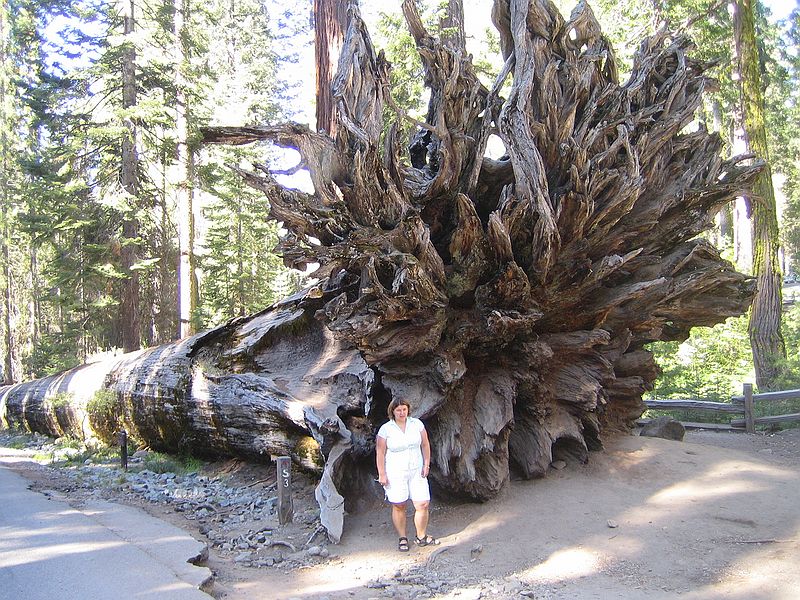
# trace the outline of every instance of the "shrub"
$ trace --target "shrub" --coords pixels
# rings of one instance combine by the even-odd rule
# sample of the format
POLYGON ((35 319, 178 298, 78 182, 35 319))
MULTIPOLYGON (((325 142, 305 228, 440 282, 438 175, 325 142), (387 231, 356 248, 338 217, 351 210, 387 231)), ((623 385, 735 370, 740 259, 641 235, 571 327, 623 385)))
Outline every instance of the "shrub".
POLYGON ((95 392, 87 404, 87 411, 90 424, 92 429, 102 441, 108 444, 112 444, 116 433, 122 426, 122 411, 116 393, 107 389, 102 389, 95 392))

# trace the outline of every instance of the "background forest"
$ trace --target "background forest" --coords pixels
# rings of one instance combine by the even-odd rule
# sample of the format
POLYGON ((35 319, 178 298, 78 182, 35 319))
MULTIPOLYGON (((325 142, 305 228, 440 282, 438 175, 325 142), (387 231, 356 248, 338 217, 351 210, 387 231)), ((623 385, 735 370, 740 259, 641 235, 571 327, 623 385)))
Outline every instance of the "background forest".
MULTIPOLYGON (((279 240, 280 227, 267 219, 268 201, 240 181, 228 165, 250 166, 256 160, 284 169, 298 186, 307 185, 292 166, 293 158, 270 147, 207 147, 200 144, 200 128, 208 124, 253 125, 292 120, 314 123, 313 16, 316 3, 245 0, 174 1, 4 0, 0 10, 0 290, 2 377, 8 383, 48 375, 77 365, 101 353, 127 351, 166 342, 261 309, 304 284, 305 275, 285 268, 272 250, 279 240)), ((766 148, 752 148, 746 134, 747 74, 740 71, 742 44, 730 3, 710 0, 594 0, 592 6, 616 50, 623 81, 636 43, 663 23, 689 32, 701 57, 716 63, 717 90, 708 95, 697 121, 725 138, 729 155, 753 151, 769 162, 774 192, 771 208, 778 227, 766 230, 777 251, 780 356, 763 388, 800 387, 800 304, 794 304, 800 256, 800 8, 790 0, 767 2, 740 0, 754 15, 755 68, 762 99, 766 148)), ((652 345, 664 373, 652 395, 724 400, 741 391, 741 382, 756 380, 749 328, 750 314, 711 329, 696 328, 688 341, 652 345)), ((393 64, 392 95, 395 103, 422 119, 422 67, 397 8, 364 4, 375 41, 393 64)), ((706 234, 742 272, 759 274, 758 209, 767 203, 744 198, 717 216, 716 228, 706 234)), ((468 46, 488 84, 500 69, 499 42, 489 20, 489 1, 466 6, 468 46)), ((429 0, 419 2, 432 30, 440 29, 440 6, 429 0)), ((573 2, 555 2, 568 15, 573 2)))

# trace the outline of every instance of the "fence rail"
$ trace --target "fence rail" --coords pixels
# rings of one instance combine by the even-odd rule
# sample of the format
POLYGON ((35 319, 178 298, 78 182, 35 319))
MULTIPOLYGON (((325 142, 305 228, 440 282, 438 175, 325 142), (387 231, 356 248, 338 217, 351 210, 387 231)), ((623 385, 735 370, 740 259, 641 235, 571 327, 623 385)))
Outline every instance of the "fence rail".
POLYGON ((644 400, 645 405, 649 408, 660 410, 687 409, 737 415, 744 417, 731 419, 728 424, 695 422, 682 422, 686 428, 700 428, 730 430, 744 430, 750 433, 755 432, 755 425, 780 423, 786 421, 800 421, 800 413, 793 413, 781 415, 757 417, 753 414, 757 402, 766 402, 784 400, 800 399, 800 389, 779 391, 754 394, 752 384, 746 382, 743 386, 743 394, 739 396, 733 396, 730 403, 722 402, 714 402, 691 399, 679 400, 644 400))

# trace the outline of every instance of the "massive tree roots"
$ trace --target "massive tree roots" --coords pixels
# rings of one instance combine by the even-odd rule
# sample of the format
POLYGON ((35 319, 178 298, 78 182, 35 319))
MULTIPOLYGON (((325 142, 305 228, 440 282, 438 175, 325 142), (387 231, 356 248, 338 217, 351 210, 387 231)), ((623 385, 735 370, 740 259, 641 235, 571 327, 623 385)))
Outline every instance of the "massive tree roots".
MULTIPOLYGON (((266 140, 300 151, 315 188, 312 194, 280 186, 266 167, 241 174, 251 186, 264 191, 273 215, 288 231, 279 248, 287 265, 300 268, 316 262, 319 284, 261 313, 181 342, 119 361, 105 385, 118 393, 120 415, 150 446, 242 455, 292 455, 298 464, 323 470, 318 493, 323 520, 334 540, 341 535, 343 510, 368 497, 374 470, 374 434, 392 397, 405 397, 428 426, 433 448, 432 478, 439 491, 484 500, 496 494, 514 470, 526 478, 543 476, 554 458, 585 462, 588 450, 601 448, 603 432, 627 428, 643 411, 641 396, 659 374, 646 343, 684 339, 693 325, 712 325, 746 310, 754 291, 754 280, 736 272, 699 234, 709 227, 717 210, 751 185, 761 166, 748 159, 720 160, 722 140, 693 120, 707 84, 706 65, 691 58, 691 41, 662 30, 642 42, 627 82, 619 83, 614 55, 588 5, 581 2, 566 22, 548 0, 496 0, 493 13, 506 65, 491 90, 478 81, 469 56, 457 42, 443 42, 427 32, 410 0, 402 7, 423 62, 431 97, 426 122, 413 122, 390 102, 389 63, 375 51, 356 7, 350 7, 350 23, 333 90, 337 106, 334 138, 297 124, 251 127, 216 127, 205 130, 205 142, 235 144, 266 140), (484 156, 490 135, 501 139, 507 155, 495 160, 484 156), (414 133, 406 145, 401 132, 410 122, 414 133), (396 122, 384 127, 385 112, 396 114, 396 122)), ((6 422, 59 428, 63 419, 19 386, 4 392, 6 422)), ((44 387, 68 389, 52 379, 44 387)))

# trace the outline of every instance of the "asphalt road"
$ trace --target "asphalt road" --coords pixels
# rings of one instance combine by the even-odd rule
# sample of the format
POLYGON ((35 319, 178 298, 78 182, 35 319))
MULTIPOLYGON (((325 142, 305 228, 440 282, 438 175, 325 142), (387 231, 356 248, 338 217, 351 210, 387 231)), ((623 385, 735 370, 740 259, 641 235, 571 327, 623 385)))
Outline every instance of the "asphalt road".
POLYGON ((10 470, 6 463, 14 458, 3 455, 0 459, 0 600, 157 600, 208 600, 212 598, 198 589, 211 581, 211 570, 189 564, 188 560, 201 554, 205 546, 174 526, 133 508, 104 502, 89 503, 78 510, 66 503, 28 489, 28 481, 10 470))

